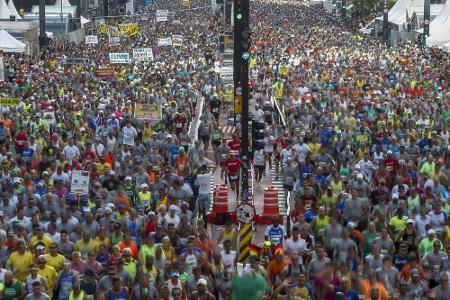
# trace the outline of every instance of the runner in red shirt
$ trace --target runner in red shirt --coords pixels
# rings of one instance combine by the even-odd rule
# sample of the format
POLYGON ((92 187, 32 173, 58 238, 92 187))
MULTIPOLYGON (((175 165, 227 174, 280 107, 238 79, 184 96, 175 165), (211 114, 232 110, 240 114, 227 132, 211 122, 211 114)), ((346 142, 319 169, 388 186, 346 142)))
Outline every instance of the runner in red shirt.
POLYGON ((229 146, 231 150, 235 152, 235 155, 239 156, 239 152, 241 147, 241 140, 239 138, 238 134, 235 133, 232 140, 228 142, 228 148, 229 146))
POLYGON ((241 165, 241 161, 237 158, 235 157, 235 153, 232 149, 229 153, 229 157, 225 160, 224 164, 226 175, 228 176, 229 184, 232 190, 236 190, 237 196, 238 199, 239 193, 239 173, 241 165))

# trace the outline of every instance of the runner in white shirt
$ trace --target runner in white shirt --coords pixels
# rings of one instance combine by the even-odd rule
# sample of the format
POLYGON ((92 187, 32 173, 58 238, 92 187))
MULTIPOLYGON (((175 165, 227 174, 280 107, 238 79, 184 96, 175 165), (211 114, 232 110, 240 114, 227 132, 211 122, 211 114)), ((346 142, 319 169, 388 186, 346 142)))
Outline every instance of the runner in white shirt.
POLYGON ((123 138, 123 144, 133 146, 135 142, 134 141, 137 135, 137 131, 136 130, 133 126, 132 127, 130 122, 128 122, 126 126, 122 128, 123 138))
POLYGON ((298 143, 294 146, 294 148, 298 154, 298 160, 301 162, 305 162, 306 157, 310 150, 309 146, 305 143, 304 142, 302 138, 300 138, 298 143))
POLYGON ((77 146, 74 145, 74 141, 72 137, 68 142, 70 143, 64 147, 63 152, 64 154, 69 163, 72 163, 72 161, 76 156, 80 156, 80 152, 77 146))
POLYGON ((197 176, 197 182, 199 186, 198 202, 198 206, 199 212, 200 213, 205 217, 206 217, 206 213, 209 211, 211 199, 210 194, 210 188, 211 178, 212 174, 210 170, 208 170, 208 166, 205 164, 201 166, 200 172, 197 176))
POLYGON ((303 255, 307 251, 307 247, 306 242, 305 240, 299 237, 300 233, 299 227, 295 226, 292 229, 292 231, 291 238, 287 239, 283 245, 285 250, 290 252, 290 254, 294 254, 299 256, 301 261, 302 254, 303 255))

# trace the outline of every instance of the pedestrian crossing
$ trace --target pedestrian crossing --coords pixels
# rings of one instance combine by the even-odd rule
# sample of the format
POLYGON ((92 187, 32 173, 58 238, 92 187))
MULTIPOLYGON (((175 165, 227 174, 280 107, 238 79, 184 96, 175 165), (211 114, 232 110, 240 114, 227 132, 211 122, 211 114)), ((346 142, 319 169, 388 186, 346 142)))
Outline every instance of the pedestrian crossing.
POLYGON ((276 174, 274 166, 270 171, 271 181, 272 179, 272 185, 278 189, 278 195, 279 211, 282 216, 286 216, 287 215, 286 204, 286 194, 284 190, 283 184, 281 180, 281 178, 276 179, 276 174))
POLYGON ((235 129, 234 130, 234 126, 225 126, 221 128, 221 130, 224 135, 227 134, 233 134, 235 129))

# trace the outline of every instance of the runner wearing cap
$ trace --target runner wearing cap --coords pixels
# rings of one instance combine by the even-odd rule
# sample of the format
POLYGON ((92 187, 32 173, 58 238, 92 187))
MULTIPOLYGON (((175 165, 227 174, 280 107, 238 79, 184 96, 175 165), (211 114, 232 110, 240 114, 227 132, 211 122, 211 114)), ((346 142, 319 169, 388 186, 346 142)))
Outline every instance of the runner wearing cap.
POLYGON ((229 184, 232 190, 237 192, 236 193, 238 199, 239 193, 239 179, 240 175, 239 175, 241 164, 241 160, 237 158, 236 159, 235 153, 232 149, 228 154, 228 158, 227 158, 224 163, 225 173, 228 178, 229 184))

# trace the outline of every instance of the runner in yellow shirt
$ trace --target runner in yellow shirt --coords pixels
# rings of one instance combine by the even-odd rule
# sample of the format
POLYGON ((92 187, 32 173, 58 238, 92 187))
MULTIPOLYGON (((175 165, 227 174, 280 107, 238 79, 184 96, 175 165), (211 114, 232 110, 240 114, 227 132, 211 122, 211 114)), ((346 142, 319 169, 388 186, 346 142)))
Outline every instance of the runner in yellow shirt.
POLYGON ((25 242, 21 240, 18 242, 17 251, 13 252, 8 259, 7 266, 13 271, 14 277, 23 282, 24 282, 29 274, 29 270, 30 266, 34 264, 34 259, 32 253, 28 251, 26 251, 26 247, 25 242))
POLYGON ((46 291, 46 292, 52 300, 53 292, 54 284, 55 284, 57 277, 57 273, 53 267, 47 264, 46 263, 46 259, 44 255, 42 255, 37 258, 38 266, 38 274, 44 278, 45 278, 48 287, 46 291))
POLYGON ((58 253, 58 244, 53 242, 50 246, 49 249, 50 252, 45 255, 46 261, 48 265, 52 266, 55 269, 56 273, 60 271, 65 260, 66 260, 64 256, 58 253))
POLYGON ((29 248, 30 249, 34 249, 37 244, 39 243, 43 243, 45 246, 45 253, 48 253, 50 245, 53 243, 52 239, 45 235, 44 236, 44 231, 42 227, 41 228, 40 226, 35 228, 35 234, 30 240, 28 244, 29 248))

